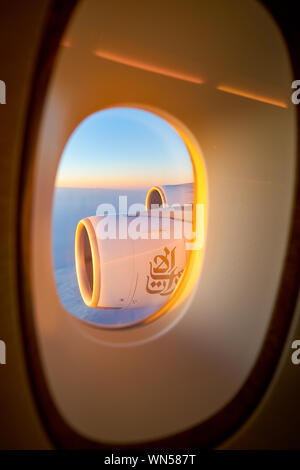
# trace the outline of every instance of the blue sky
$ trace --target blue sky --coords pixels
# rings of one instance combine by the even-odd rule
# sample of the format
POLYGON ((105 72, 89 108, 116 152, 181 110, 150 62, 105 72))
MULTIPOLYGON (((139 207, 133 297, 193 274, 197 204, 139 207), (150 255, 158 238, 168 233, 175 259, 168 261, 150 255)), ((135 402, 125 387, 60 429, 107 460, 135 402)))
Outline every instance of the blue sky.
POLYGON ((192 164, 187 150, 182 140, 174 129, 164 120, 152 113, 140 109, 128 108, 112 108, 92 114, 81 123, 75 130, 68 141, 61 158, 56 180, 56 186, 80 187, 127 188, 143 187, 151 185, 176 184, 193 182, 193 173, 192 164))

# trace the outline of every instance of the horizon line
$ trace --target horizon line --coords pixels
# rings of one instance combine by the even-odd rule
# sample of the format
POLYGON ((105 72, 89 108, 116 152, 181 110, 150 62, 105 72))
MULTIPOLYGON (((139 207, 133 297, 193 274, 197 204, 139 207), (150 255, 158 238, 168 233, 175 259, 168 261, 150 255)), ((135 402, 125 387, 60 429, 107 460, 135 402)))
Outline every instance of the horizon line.
POLYGON ((147 188, 154 186, 178 186, 188 184, 194 184, 194 181, 187 181, 189 182, 177 183, 163 183, 147 184, 140 186, 85 186, 71 185, 67 185, 55 184, 54 186, 55 188, 74 189, 120 189, 135 190, 147 188))

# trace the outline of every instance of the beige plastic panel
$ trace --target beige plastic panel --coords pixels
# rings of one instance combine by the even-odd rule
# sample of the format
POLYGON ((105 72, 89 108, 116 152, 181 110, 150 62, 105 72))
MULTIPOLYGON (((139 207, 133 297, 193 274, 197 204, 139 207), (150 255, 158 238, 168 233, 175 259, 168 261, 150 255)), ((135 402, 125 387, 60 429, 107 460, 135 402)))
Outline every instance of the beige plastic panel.
POLYGON ((35 200, 32 233, 34 273, 33 280, 36 325, 43 362, 49 387, 56 404, 66 421, 78 432, 93 439, 114 442, 130 442, 157 438, 181 431, 210 417, 233 398, 243 384, 260 350, 269 323, 282 268, 288 237, 294 186, 295 150, 295 114, 290 99, 291 69, 285 44, 274 21, 258 2, 247 0, 180 2, 135 2, 86 0, 80 3, 66 36, 65 47, 61 49, 51 84, 43 118, 37 155, 38 161, 34 192, 35 200), (76 125, 90 113, 109 106, 134 103, 157 111, 163 116, 170 116, 187 127, 197 140, 205 158, 209 190, 209 214, 206 251, 201 277, 192 297, 180 312, 173 312, 144 327, 122 331, 105 331, 85 326, 66 312, 61 305, 56 291, 52 264, 51 221, 53 188, 58 161, 67 140, 76 125), (194 81, 188 81, 136 68, 98 57, 94 54, 95 50, 144 65, 183 74, 194 81), (284 107, 238 96, 216 89, 220 85, 246 91, 288 105, 284 107), (203 82, 195 84, 195 77, 203 82))

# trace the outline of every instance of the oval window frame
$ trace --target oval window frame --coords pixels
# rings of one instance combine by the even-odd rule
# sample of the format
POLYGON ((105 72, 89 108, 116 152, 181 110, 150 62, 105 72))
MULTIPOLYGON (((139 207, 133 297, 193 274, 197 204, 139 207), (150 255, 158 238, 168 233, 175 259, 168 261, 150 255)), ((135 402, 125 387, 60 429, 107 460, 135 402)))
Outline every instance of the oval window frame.
MULTIPOLYGON (((37 140, 40 120, 52 67, 61 38, 78 0, 70 0, 62 10, 53 0, 49 9, 48 19, 45 25, 41 46, 33 79, 31 96, 28 105, 28 110, 25 128, 19 183, 19 193, 16 199, 16 207, 21 208, 21 216, 17 220, 19 237, 17 241, 18 264, 18 295, 20 306, 20 321, 22 326, 23 342, 26 353, 25 357, 33 388, 34 396, 50 439, 59 448, 77 449, 75 448, 115 450, 115 446, 92 441, 74 431, 62 417, 55 405, 48 389, 42 364, 38 351, 38 341, 34 325, 33 302, 29 280, 30 272, 30 240, 31 184, 34 174, 34 149, 37 140)), ((235 432, 251 414, 268 386, 275 370, 294 314, 298 294, 299 276, 299 246, 298 239, 300 220, 298 216, 300 205, 300 165, 298 165, 298 175, 294 208, 292 217, 289 243, 271 323, 259 356, 247 381, 232 401, 215 415, 199 425, 170 437, 140 444, 118 446, 120 450, 135 449, 144 449, 146 444, 148 449, 167 448, 182 448, 183 443, 196 448, 216 446, 235 432)), ((269 11, 282 33, 288 47, 294 74, 298 71, 297 60, 299 53, 299 46, 293 44, 285 18, 279 8, 266 0, 260 1, 269 11)), ((297 159, 300 160, 299 135, 298 131, 297 142, 297 159)), ((297 108, 297 123, 300 119, 300 109, 297 108)))

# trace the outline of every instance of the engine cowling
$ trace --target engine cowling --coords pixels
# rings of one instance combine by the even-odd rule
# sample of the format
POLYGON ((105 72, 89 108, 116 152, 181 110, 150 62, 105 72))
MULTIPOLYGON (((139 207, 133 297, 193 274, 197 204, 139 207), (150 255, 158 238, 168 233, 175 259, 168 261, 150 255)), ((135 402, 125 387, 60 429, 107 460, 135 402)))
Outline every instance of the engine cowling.
POLYGON ((147 210, 151 210, 152 206, 159 207, 169 207, 173 205, 192 205, 194 197, 193 190, 193 183, 186 183, 184 184, 173 185, 155 186, 151 187, 148 192, 146 198, 145 204, 147 210))
POLYGON ((174 291, 183 273, 186 263, 185 238, 177 232, 175 220, 152 216, 150 213, 144 216, 131 217, 127 216, 95 216, 86 218, 80 221, 77 227, 75 243, 75 257, 77 278, 81 295, 86 305, 101 308, 117 308, 140 307, 163 304, 174 291))

